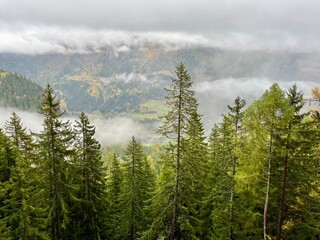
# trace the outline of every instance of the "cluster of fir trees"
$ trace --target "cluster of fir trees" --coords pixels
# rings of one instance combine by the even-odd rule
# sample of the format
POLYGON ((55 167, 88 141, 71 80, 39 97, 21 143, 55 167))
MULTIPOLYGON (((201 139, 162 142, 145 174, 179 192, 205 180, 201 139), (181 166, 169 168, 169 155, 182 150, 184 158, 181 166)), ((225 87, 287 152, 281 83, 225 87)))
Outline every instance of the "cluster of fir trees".
POLYGON ((40 86, 28 79, 19 74, 0 70, 0 105, 6 107, 12 107, 21 109, 26 110, 36 110, 39 106, 42 89, 40 86))
POLYGON ((63 121, 61 117, 63 113, 60 109, 59 101, 55 98, 52 88, 48 85, 44 91, 40 112, 44 116, 43 129, 40 133, 29 134, 23 126, 20 117, 14 112, 0 133, 0 239, 113 239, 136 239, 138 233, 144 231, 149 220, 146 211, 147 201, 150 197, 155 179, 150 166, 142 149, 142 145, 133 138, 128 146, 126 154, 121 164, 115 155, 108 174, 101 157, 100 145, 94 137, 95 127, 91 125, 87 116, 83 112, 73 126, 69 121, 63 121))
POLYGON ((43 132, 29 136, 21 125, 19 117, 15 113, 0 134, 0 169, 1 173, 0 210, 0 239, 209 239, 320 239, 319 136, 320 113, 315 110, 308 115, 300 113, 304 103, 302 93, 294 86, 286 93, 275 84, 245 110, 245 99, 236 98, 233 106, 228 106, 229 113, 223 116, 222 122, 214 126, 208 140, 206 139, 190 77, 184 65, 180 64, 176 69, 176 78, 172 79, 172 86, 167 89, 167 104, 172 108, 163 119, 159 132, 171 141, 164 146, 162 155, 156 164, 149 161, 143 152, 142 147, 133 137, 122 160, 115 155, 106 169, 102 163, 99 143, 94 138, 95 127, 90 124, 88 118, 83 112, 73 128, 70 123, 61 121, 62 112, 50 86, 45 89, 40 110, 44 117, 43 132))

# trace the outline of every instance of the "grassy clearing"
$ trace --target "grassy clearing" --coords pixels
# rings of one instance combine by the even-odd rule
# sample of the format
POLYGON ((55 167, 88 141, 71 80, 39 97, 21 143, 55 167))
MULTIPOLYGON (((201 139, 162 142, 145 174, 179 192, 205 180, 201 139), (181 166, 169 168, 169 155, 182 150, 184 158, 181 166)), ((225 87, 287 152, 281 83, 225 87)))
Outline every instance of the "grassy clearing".
POLYGON ((150 100, 140 105, 139 109, 139 113, 135 113, 133 114, 133 118, 138 121, 153 120, 159 120, 159 117, 162 116, 166 115, 169 109, 165 104, 165 101, 163 100, 150 100))

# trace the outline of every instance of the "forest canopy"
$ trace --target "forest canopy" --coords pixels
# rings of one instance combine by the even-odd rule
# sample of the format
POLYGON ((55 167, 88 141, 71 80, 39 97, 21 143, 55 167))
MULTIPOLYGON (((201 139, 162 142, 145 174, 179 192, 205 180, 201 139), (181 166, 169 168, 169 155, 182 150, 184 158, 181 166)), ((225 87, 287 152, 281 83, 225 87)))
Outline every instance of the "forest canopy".
POLYGON ((198 110, 198 102, 193 89, 193 83, 183 63, 177 66, 170 87, 166 89, 166 104, 169 110, 162 118, 162 124, 158 130, 165 140, 163 144, 146 148, 137 140, 140 136, 133 136, 126 147, 126 151, 120 156, 112 152, 103 155, 100 144, 95 137, 96 127, 91 124, 88 116, 83 111, 75 123, 63 120, 64 111, 51 86, 47 85, 43 91, 38 112, 43 116, 42 131, 32 134, 23 126, 23 120, 14 111, 0 131, 0 239, 169 239, 320 239, 320 131, 319 89, 313 90, 311 99, 306 99, 296 85, 284 90, 275 83, 258 99, 248 106, 242 97, 236 96, 232 106, 226 106, 229 112, 222 116, 222 121, 214 125, 209 136, 205 136, 201 115, 198 110), (302 111, 306 102, 313 103, 307 111, 302 111))

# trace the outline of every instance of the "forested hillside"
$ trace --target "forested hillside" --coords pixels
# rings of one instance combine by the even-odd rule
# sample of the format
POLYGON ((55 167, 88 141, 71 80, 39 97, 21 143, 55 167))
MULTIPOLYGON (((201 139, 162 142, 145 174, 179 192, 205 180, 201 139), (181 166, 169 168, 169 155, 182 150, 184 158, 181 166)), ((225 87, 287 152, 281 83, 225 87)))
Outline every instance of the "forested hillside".
POLYGON ((0 239, 155 239, 278 239, 320 239, 320 177, 319 173, 320 159, 320 115, 318 105, 320 98, 320 89, 313 89, 310 109, 306 112, 302 111, 305 101, 303 94, 295 84, 288 89, 281 89, 278 84, 274 84, 250 105, 246 105, 245 96, 234 96, 234 104, 226 107, 230 113, 224 115, 221 122, 213 126, 210 136, 205 136, 201 115, 198 110, 198 103, 190 76, 184 65, 180 64, 176 68, 170 87, 165 90, 167 111, 158 130, 163 137, 161 148, 153 148, 156 153, 147 155, 137 135, 128 140, 126 151, 120 155, 109 152, 108 157, 102 156, 101 147, 95 136, 96 129, 83 111, 75 123, 62 120, 63 113, 60 102, 50 85, 45 86, 38 111, 43 115, 42 131, 30 135, 23 125, 23 120, 14 112, 0 131, 0 239))
POLYGON ((310 53, 285 51, 249 50, 245 51, 210 47, 195 47, 168 48, 152 43, 139 46, 133 46, 124 51, 117 51, 114 47, 106 46, 98 51, 90 51, 83 53, 72 52, 63 54, 53 53, 29 55, 25 54, 0 54, 0 68, 22 74, 43 87, 49 82, 58 96, 64 103, 68 111, 78 114, 82 111, 91 112, 99 112, 108 117, 123 114, 129 115, 138 120, 145 121, 155 121, 157 116, 154 112, 156 108, 150 108, 146 117, 144 106, 150 106, 150 101, 156 100, 162 107, 165 93, 163 88, 169 86, 176 62, 183 61, 188 67, 190 75, 196 84, 206 82, 211 83, 218 80, 231 78, 239 82, 249 79, 270 79, 271 82, 275 81, 284 82, 289 81, 306 82, 315 81, 320 78, 319 65, 320 55, 316 52, 310 53))
POLYGON ((42 89, 41 87, 30 80, 17 73, 13 73, 4 71, 0 71, 0 106, 7 107, 12 107, 24 110, 37 110, 40 103, 40 100, 42 89))

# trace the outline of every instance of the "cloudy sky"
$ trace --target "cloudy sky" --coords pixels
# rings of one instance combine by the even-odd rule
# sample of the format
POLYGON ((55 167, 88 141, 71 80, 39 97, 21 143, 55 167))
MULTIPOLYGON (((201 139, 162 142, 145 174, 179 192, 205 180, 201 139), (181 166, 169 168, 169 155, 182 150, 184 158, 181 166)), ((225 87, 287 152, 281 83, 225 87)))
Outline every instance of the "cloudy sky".
POLYGON ((0 52, 14 52, 35 54, 40 53, 55 52, 97 50, 106 45, 113 45, 119 42, 123 45, 138 45, 150 41, 157 42, 166 46, 184 45, 199 45, 238 48, 248 48, 287 49, 295 51, 310 51, 319 50, 320 42, 320 0, 314 0, 163 0, 159 1, 141 0, 63 0, 0 0, 0 52))
MULTIPOLYGON (((314 0, 157 0, 57 0, 53 1, 45 0, 0 0, 0 53, 41 54, 55 52, 60 53, 97 51, 107 46, 113 47, 118 51, 128 51, 131 47, 142 46, 147 43, 157 43, 164 47, 171 48, 194 46, 208 46, 246 50, 255 49, 278 50, 286 50, 298 52, 309 52, 320 51, 320 0, 314 0)), ((233 99, 238 95, 243 96, 250 102, 257 98, 273 83, 273 79, 234 79, 230 78, 198 83, 195 86, 199 99, 201 110, 210 127, 226 109, 226 104, 232 104, 233 99), (221 92, 222 87, 225 91, 221 92)), ((303 92, 309 94, 311 89, 319 85, 316 81, 308 81, 303 80, 297 84, 303 92)), ((140 126, 127 119, 122 119, 132 129, 142 131, 140 126)), ((2 113, 1 124, 8 118, 10 111, 0 109, 2 113)), ((291 86, 293 82, 281 82, 280 86, 286 89, 291 86)), ((107 125, 113 126, 112 129, 119 129, 113 125, 117 121, 110 120, 107 125)), ((126 134, 131 133, 127 128, 123 138, 129 138, 126 134)), ((111 142, 107 135, 103 141, 111 142)), ((26 119, 33 118, 26 114, 26 119)))

